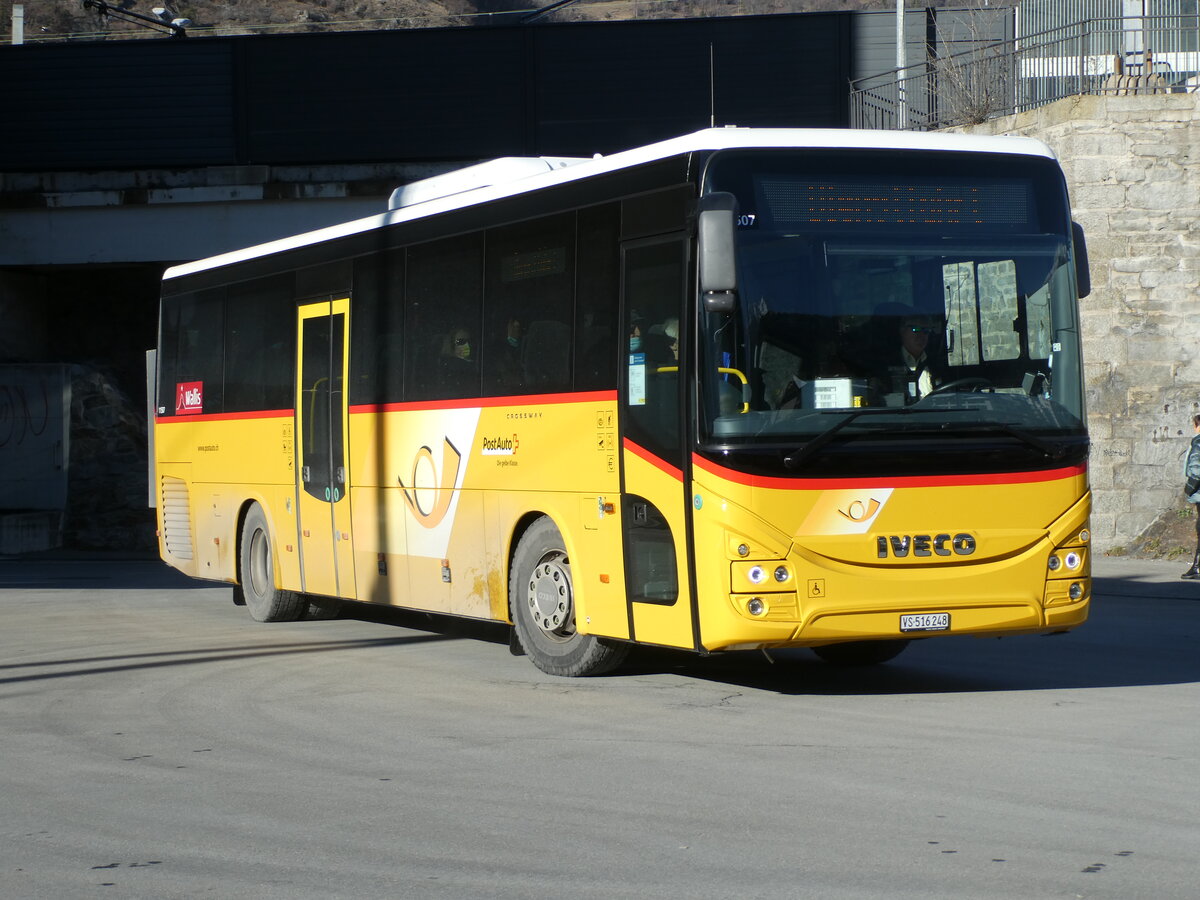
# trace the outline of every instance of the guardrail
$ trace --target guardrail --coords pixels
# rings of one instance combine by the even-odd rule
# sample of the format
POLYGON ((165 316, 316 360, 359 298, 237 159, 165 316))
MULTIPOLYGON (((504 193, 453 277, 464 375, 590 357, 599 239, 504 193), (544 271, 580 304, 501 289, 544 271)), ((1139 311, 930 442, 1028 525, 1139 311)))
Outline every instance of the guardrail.
POLYGON ((1093 19, 1004 42, 989 45, 851 82, 850 117, 852 127, 891 130, 928 130, 980 122, 1044 105, 1077 94, 1200 92, 1200 16, 1193 14, 1155 17, 1093 19))

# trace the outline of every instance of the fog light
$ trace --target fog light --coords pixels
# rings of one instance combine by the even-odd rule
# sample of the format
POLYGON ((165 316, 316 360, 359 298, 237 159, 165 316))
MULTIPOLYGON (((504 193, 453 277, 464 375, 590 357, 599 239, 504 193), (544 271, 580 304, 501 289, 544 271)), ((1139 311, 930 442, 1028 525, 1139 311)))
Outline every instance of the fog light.
POLYGON ((1065 558, 1065 563, 1068 569, 1075 570, 1081 566, 1082 562, 1082 558, 1080 554, 1076 552, 1069 552, 1065 558))
POLYGON ((1084 593, 1084 588, 1081 583, 1075 582, 1070 585, 1069 590, 1069 596, 1071 600, 1077 600, 1081 599, 1084 593))
POLYGON ((1048 560, 1048 567, 1050 571, 1057 571, 1061 565, 1061 559, 1056 555, 1052 554, 1048 560))
POLYGON ((779 566, 774 571, 774 577, 776 581, 781 583, 785 582, 789 579, 790 574, 786 566, 779 566))
POLYGON ((747 611, 753 616, 760 616, 764 614, 766 610, 766 606, 762 599, 756 597, 750 599, 746 605, 747 611))
POLYGON ((766 579, 767 575, 764 569, 760 566, 754 566, 750 569, 749 569, 747 574, 750 581, 755 584, 760 584, 766 579))

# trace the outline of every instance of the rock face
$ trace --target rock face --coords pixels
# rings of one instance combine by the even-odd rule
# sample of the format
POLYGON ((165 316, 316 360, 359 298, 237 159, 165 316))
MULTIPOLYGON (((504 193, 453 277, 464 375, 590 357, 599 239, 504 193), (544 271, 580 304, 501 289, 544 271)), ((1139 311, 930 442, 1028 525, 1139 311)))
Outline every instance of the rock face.
POLYGON ((1200 412, 1200 319, 1195 313, 1200 290, 1200 93, 1185 93, 1071 97, 1039 109, 958 130, 989 134, 1014 133, 1042 139, 1057 152, 1066 175, 1075 218, 1086 230, 1093 289, 1081 306, 1089 426, 1092 438, 1090 478, 1094 499, 1092 526, 1096 551, 1190 557, 1194 548, 1194 511, 1182 495, 1182 467, 1192 432, 1191 415, 1200 412))
POLYGON ((125 395, 106 372, 75 365, 71 372, 71 399, 68 498, 62 544, 69 549, 154 553, 156 548, 154 511, 148 507, 147 428, 144 402, 125 395))

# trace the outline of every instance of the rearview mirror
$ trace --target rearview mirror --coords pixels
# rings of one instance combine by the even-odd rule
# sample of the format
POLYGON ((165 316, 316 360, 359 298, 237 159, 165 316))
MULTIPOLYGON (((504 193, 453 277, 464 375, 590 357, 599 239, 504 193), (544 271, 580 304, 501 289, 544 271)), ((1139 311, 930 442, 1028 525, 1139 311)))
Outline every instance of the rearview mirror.
POLYGON ((705 309, 711 312, 729 312, 735 307, 737 287, 736 248, 736 229, 737 201, 735 196, 729 193, 719 192, 706 195, 699 200, 698 223, 699 287, 703 296, 705 309))
POLYGON ((1078 222, 1072 222, 1072 233, 1074 249, 1073 254, 1076 268, 1078 296, 1082 299, 1091 293, 1090 268, 1084 232, 1078 222))

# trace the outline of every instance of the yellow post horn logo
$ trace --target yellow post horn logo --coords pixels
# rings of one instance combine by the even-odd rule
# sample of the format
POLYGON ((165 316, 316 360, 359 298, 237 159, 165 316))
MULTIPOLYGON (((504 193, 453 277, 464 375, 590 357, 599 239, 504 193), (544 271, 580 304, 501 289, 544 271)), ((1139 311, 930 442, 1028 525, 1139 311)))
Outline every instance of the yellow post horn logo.
POLYGON ((444 438, 440 482, 437 476, 438 468, 434 461, 432 450, 427 445, 420 448, 414 456, 410 486, 406 486, 398 475, 397 480, 401 487, 406 504, 416 521, 428 530, 438 526, 446 516, 453 498, 453 492, 461 462, 461 454, 448 438, 444 438), (433 475, 433 483, 426 485, 418 485, 419 470, 423 461, 427 462, 430 471, 433 475), (424 509, 418 491, 433 491, 434 499, 430 509, 424 509))
POLYGON ((866 522, 873 518, 880 508, 880 502, 873 498, 869 498, 867 504, 860 500, 854 500, 845 509, 839 508, 838 512, 845 518, 857 523, 866 522))

